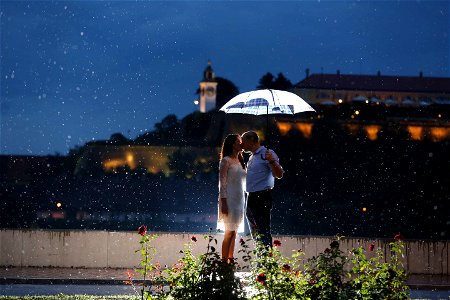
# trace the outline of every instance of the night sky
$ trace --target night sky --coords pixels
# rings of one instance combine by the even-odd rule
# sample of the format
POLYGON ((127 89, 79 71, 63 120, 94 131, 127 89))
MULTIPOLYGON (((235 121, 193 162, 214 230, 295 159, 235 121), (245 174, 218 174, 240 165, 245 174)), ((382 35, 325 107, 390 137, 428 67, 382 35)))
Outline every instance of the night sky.
POLYGON ((450 77, 449 58, 450 1, 363 1, 219 2, 187 1, 166 2, 84 1, 0 1, 1 31, 1 111, 0 154, 24 154, 29 155, 66 154, 69 149, 92 140, 107 139, 112 133, 121 132, 130 139, 153 128, 154 124, 169 114, 175 114, 181 118, 197 109, 193 102, 198 97, 195 93, 209 58, 217 76, 231 80, 243 92, 255 89, 260 78, 268 71, 275 75, 281 72, 295 84, 305 78, 305 69, 309 68, 311 73, 335 73, 338 69, 344 74, 374 74, 416 76, 423 70, 424 76, 450 77))

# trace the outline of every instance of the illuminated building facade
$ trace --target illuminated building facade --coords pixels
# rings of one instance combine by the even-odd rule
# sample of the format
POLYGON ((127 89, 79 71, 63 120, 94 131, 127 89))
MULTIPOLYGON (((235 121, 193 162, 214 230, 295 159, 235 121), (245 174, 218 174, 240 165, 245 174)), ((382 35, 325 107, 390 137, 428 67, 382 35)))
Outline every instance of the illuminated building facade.
POLYGON ((422 73, 415 77, 409 76, 383 76, 379 73, 376 75, 350 75, 340 74, 339 71, 335 74, 313 74, 309 76, 307 71, 307 77, 296 85, 293 92, 305 99, 311 104, 337 105, 343 103, 359 102, 377 104, 383 104, 387 106, 420 107, 425 107, 433 104, 442 105, 450 105, 450 78, 444 77, 424 77, 422 73))
POLYGON ((211 66, 211 61, 208 61, 208 65, 204 72, 203 78, 200 84, 200 93, 199 106, 200 112, 207 112, 216 108, 217 84, 214 72, 211 66))
MULTIPOLYGON (((336 117, 336 123, 353 135, 364 134, 368 139, 373 141, 378 139, 380 131, 387 128, 406 133, 410 140, 429 140, 433 142, 438 142, 450 139, 450 123, 449 119, 450 103, 450 78, 423 77, 422 73, 416 77, 392 76, 382 76, 379 72, 376 76, 364 75, 345 75, 338 72, 334 74, 312 74, 310 77, 307 70, 307 77, 298 83, 292 91, 317 108, 319 112, 316 119, 329 118, 336 111, 354 108, 351 114, 345 117, 336 117), (412 117, 408 114, 415 111, 427 111, 433 112, 424 117, 412 117), (372 118, 366 118, 365 112, 372 114, 372 118)), ((315 120, 278 118, 276 124, 281 136, 287 135, 291 130, 295 130, 306 138, 311 138, 315 124, 315 120)))
MULTIPOLYGON (((211 164, 216 164, 219 158, 219 149, 212 147, 195 147, 189 146, 185 147, 167 146, 122 145, 89 145, 86 149, 78 162, 74 174, 80 175, 97 170, 108 173, 113 173, 122 170, 128 170, 131 172, 135 172, 140 169, 143 173, 158 174, 162 174, 167 177, 171 175, 174 171, 170 168, 170 164, 173 157, 179 153, 183 158, 187 158, 189 154, 193 154, 188 163, 188 167, 193 170, 200 170, 204 173, 209 173, 211 164)), ((186 177, 190 176, 187 172, 186 177)))

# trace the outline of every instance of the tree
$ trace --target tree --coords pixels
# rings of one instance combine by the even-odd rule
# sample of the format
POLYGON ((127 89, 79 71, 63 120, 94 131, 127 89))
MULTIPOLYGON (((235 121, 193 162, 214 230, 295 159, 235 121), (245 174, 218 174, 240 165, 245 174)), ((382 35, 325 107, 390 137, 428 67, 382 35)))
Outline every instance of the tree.
POLYGON ((163 119, 159 122, 154 125, 155 129, 151 132, 147 132, 139 136, 135 140, 135 144, 146 145, 176 145, 180 144, 180 129, 181 125, 177 117, 173 114, 169 114, 163 119))
POLYGON ((173 114, 169 114, 160 122, 156 123, 154 126, 156 131, 162 134, 169 134, 176 133, 176 132, 179 128, 179 122, 177 117, 173 114))
POLYGON ((205 138, 209 129, 211 124, 212 112, 202 113, 198 111, 194 112, 184 117, 181 121, 181 130, 184 141, 187 144, 193 145, 194 144, 199 145, 205 142, 205 138))
POLYGON ((281 73, 279 73, 276 79, 273 84, 273 88, 279 90, 290 90, 293 86, 290 80, 289 80, 281 73))
POLYGON ((128 143, 128 139, 121 133, 115 133, 113 134, 112 134, 109 140, 110 143, 113 144, 122 145, 128 143))
POLYGON ((218 109, 220 109, 224 104, 235 96, 239 94, 239 91, 235 84, 229 80, 224 78, 218 77, 215 78, 218 84, 217 86, 216 107, 218 109))
POLYGON ((268 71, 259 81, 259 85, 256 87, 259 89, 269 89, 273 88, 273 84, 274 76, 269 72, 268 71))
POLYGON ((290 80, 289 80, 281 73, 278 74, 276 79, 270 72, 267 72, 259 81, 259 85, 256 87, 259 89, 269 89, 286 90, 290 90, 293 86, 290 80))

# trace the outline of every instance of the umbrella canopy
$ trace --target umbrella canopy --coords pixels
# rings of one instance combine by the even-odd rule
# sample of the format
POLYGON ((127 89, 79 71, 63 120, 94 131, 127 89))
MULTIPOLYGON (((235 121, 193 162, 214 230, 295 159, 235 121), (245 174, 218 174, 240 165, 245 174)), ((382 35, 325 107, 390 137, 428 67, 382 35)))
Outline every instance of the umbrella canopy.
POLYGON ((226 113, 237 113, 258 115, 275 114, 294 114, 306 111, 316 111, 298 95, 285 91, 267 89, 262 90, 258 90, 242 93, 229 100, 220 110, 226 113))
POLYGON ((258 115, 267 115, 266 131, 268 124, 268 114, 284 114, 293 115, 297 113, 308 111, 316 112, 309 104, 296 94, 290 92, 270 89, 264 89, 262 90, 258 90, 242 93, 229 100, 220 110, 226 113, 236 113, 258 115))

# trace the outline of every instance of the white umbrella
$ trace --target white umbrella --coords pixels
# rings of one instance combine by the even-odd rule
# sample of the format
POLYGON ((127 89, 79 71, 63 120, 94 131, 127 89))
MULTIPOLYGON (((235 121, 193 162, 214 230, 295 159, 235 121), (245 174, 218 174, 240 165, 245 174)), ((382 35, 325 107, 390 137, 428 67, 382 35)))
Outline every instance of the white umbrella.
POLYGON ((307 102, 297 95, 291 92, 268 89, 264 89, 262 90, 258 90, 242 93, 229 100, 220 110, 226 113, 236 113, 258 115, 266 115, 267 118, 266 129, 267 132, 268 120, 268 114, 286 114, 293 115, 297 113, 308 111, 315 111, 307 102))

